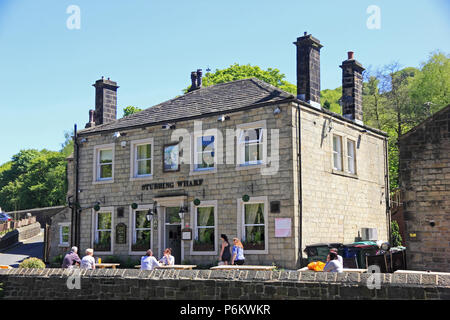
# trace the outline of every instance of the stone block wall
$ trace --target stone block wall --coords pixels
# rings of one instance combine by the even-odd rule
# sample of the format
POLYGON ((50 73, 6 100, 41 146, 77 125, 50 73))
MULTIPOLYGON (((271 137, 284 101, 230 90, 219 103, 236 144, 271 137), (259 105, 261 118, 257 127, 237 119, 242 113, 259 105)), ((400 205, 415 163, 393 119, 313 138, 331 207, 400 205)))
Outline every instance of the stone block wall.
MULTIPOLYGON (((275 238, 275 218, 293 218, 297 215, 294 209, 293 190, 292 145, 291 108, 287 105, 279 105, 282 111, 279 115, 274 115, 273 111, 278 105, 273 105, 265 107, 229 114, 230 119, 224 122, 217 122, 217 116, 202 119, 202 130, 218 128, 226 139, 226 130, 236 130, 237 125, 265 120, 268 133, 268 157, 272 149, 271 129, 279 129, 279 159, 272 161, 272 166, 279 165, 279 169, 274 175, 262 175, 260 166, 245 168, 236 168, 236 154, 234 141, 231 151, 224 143, 221 163, 215 173, 190 173, 190 164, 182 164, 179 172, 164 173, 162 169, 163 146, 171 142, 171 130, 161 130, 160 126, 120 131, 125 134, 116 140, 112 138, 113 132, 87 136, 87 142, 82 144, 80 148, 79 182, 81 191, 79 195, 81 208, 91 208, 99 200, 102 207, 114 207, 114 217, 113 228, 120 223, 125 223, 131 232, 130 217, 132 202, 139 205, 152 204, 155 197, 187 195, 185 205, 190 205, 195 198, 205 201, 217 201, 217 234, 218 245, 213 255, 191 255, 191 241, 183 241, 184 259, 196 264, 216 264, 220 249, 220 234, 225 233, 230 239, 241 236, 241 228, 237 211, 238 203, 244 194, 254 197, 266 197, 268 206, 271 201, 280 201, 280 213, 268 213, 267 230, 268 236, 268 253, 260 254, 246 254, 247 264, 276 264, 283 267, 296 268, 298 256, 297 232, 294 227, 290 238, 275 238), (133 140, 153 138, 154 149, 153 160, 153 178, 145 180, 130 180, 130 147, 133 140), (93 183, 94 150, 95 146, 114 143, 114 183, 93 183), (142 190, 142 184, 168 182, 194 179, 203 179, 202 185, 183 188, 176 187, 169 190, 142 190), (118 217, 116 210, 120 207, 124 209, 124 217, 118 217), (230 164, 227 159, 233 151, 230 164), (121 142, 126 142, 126 147, 121 147, 121 142)), ((92 219, 93 209, 84 209, 81 214, 81 250, 92 246, 93 223, 92 219)), ((152 249, 156 256, 162 257, 163 243, 158 241, 164 222, 159 214, 156 228, 154 226, 152 249)), ((114 244, 113 255, 126 256, 130 255, 129 244, 114 244)), ((176 130, 184 129, 194 132, 194 121, 183 121, 176 124, 176 130)), ((193 227, 193 210, 184 216, 182 227, 188 225, 193 227)), ((96 251, 96 256, 103 253, 96 251)), ((127 236, 129 242, 131 234, 127 236)))
POLYGON ((303 247, 310 244, 327 242, 353 243, 361 233, 361 228, 376 228, 379 240, 389 241, 388 228, 389 221, 386 206, 386 188, 384 176, 386 169, 385 164, 384 137, 368 131, 364 132, 362 128, 357 126, 311 109, 301 107, 301 153, 303 213, 303 247), (342 136, 343 171, 337 171, 333 169, 333 135, 342 136), (347 173, 346 144, 348 138, 356 143, 356 174, 347 173))
POLYGON ((205 300, 308 300, 312 299, 335 300, 366 300, 370 299, 395 300, 450 300, 450 274, 379 274, 379 288, 369 289, 367 282, 371 274, 347 273, 325 273, 289 271, 244 271, 234 270, 230 271, 194 270, 159 270, 147 271, 124 269, 110 269, 82 270, 77 281, 74 277, 74 272, 67 269, 16 269, 0 270, 0 283, 3 283, 3 299, 65 300, 74 299, 107 300, 177 300, 183 299, 200 301, 205 300), (72 290, 67 286, 68 282, 72 285, 72 290), (76 289, 78 284, 80 289, 76 289))
POLYGON ((404 135, 400 139, 400 165, 399 170, 404 210, 405 230, 406 237, 405 242, 409 252, 408 257, 408 268, 415 270, 449 271, 450 267, 450 106, 437 113, 420 125, 404 135))

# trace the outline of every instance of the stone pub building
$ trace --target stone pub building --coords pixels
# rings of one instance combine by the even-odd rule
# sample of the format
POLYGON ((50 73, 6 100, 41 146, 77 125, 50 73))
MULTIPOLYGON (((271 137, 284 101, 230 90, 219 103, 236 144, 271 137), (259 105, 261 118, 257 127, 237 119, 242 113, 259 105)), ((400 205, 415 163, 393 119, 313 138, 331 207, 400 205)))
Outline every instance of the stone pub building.
POLYGON ((150 247, 158 259, 165 248, 171 247, 177 263, 214 264, 218 261, 221 234, 242 239, 245 250, 246 264, 271 264, 290 269, 300 267, 305 245, 321 242, 352 242, 361 235, 363 229, 370 228, 377 239, 388 240, 389 221, 388 210, 388 174, 386 158, 387 134, 364 125, 362 115, 362 66, 350 53, 341 66, 343 77, 342 116, 322 108, 320 104, 320 41, 306 33, 294 42, 297 50, 297 97, 255 78, 202 87, 200 70, 191 74, 192 85, 188 93, 123 118, 116 120, 118 83, 103 78, 95 82, 95 110, 90 111, 90 119, 85 128, 75 133, 75 151, 69 167, 70 179, 69 199, 72 210, 69 221, 65 223, 65 239, 82 250, 92 247, 98 257, 114 255, 139 258, 150 247))

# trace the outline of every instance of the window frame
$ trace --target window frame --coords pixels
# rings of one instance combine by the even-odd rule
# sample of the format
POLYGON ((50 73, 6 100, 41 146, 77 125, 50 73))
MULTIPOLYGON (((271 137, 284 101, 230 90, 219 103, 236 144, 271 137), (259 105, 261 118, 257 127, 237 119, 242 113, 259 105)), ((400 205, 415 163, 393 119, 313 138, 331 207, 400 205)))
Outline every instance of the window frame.
POLYGON ((70 222, 66 222, 64 223, 58 223, 59 235, 59 242, 58 246, 63 247, 69 247, 70 245, 70 225, 71 225, 70 222), (62 231, 63 227, 68 227, 69 229, 68 228, 67 238, 68 236, 67 242, 63 242, 63 233, 62 231))
POLYGON ((191 158, 190 175, 214 173, 217 172, 218 156, 218 145, 217 136, 218 136, 216 131, 212 132, 206 131, 208 132, 204 132, 197 134, 192 134, 192 150, 193 150, 191 158), (198 151, 198 138, 205 137, 209 136, 214 137, 214 166, 207 168, 197 168, 198 163, 196 163, 197 159, 198 151))
POLYGON ((94 147, 93 168, 93 183, 96 184, 109 183, 113 183, 114 181, 114 177, 115 169, 114 171, 115 163, 115 145, 113 142, 112 144, 108 144, 100 145, 94 147), (111 150, 112 152, 112 160, 111 165, 112 169, 111 178, 100 178, 101 166, 99 162, 100 160, 100 152, 105 150, 111 150))
MULTIPOLYGON (((207 201, 201 201, 200 206, 195 206, 191 201, 191 208, 190 212, 192 212, 191 217, 191 225, 193 226, 192 231, 192 240, 190 246, 190 255, 217 255, 218 249, 218 214, 217 210, 218 210, 217 200, 209 200, 207 201), (204 207, 214 207, 214 251, 193 251, 193 245, 195 240, 198 232, 197 217, 197 208, 201 208, 204 207)), ((208 226, 207 228, 213 228, 208 226)))
POLYGON ((259 121, 237 125, 236 130, 236 169, 257 168, 263 166, 267 163, 267 159, 268 139, 267 140, 268 133, 267 129, 266 120, 259 121), (261 129, 262 131, 260 138, 262 140, 258 143, 262 145, 262 160, 253 161, 245 162, 245 148, 249 143, 245 141, 242 142, 241 139, 245 131, 254 129, 261 129))
POLYGON ((111 250, 109 251, 100 251, 96 250, 102 255, 111 254, 114 252, 115 227, 114 229, 114 218, 115 214, 114 207, 101 207, 100 210, 96 211, 92 208, 92 230, 91 247, 94 248, 95 241, 97 237, 97 232, 102 231, 107 231, 110 229, 103 229, 99 230, 98 227, 98 219, 97 217, 99 213, 111 213, 111 230, 110 228, 111 236, 111 247, 110 245, 111 250))
MULTIPOLYGON (((129 220, 130 231, 129 236, 130 241, 129 242, 129 255, 142 255, 147 251, 133 251, 132 249, 132 245, 133 245, 136 233, 135 222, 136 211, 148 211, 148 209, 153 209, 153 205, 151 204, 146 204, 142 205, 139 205, 137 209, 132 209, 131 205, 129 208, 130 211, 129 220)), ((153 237, 154 229, 154 222, 157 217, 153 217, 150 221, 150 238, 149 249, 153 250, 154 241, 153 237)), ((144 228, 144 230, 146 229, 148 228, 144 228)))
POLYGON ((246 240, 245 227, 248 226, 245 222, 245 204, 264 204, 264 250, 246 250, 244 244, 244 250, 245 254, 269 254, 269 219, 268 210, 269 202, 267 196, 261 196, 259 197, 250 197, 249 201, 245 202, 241 198, 237 199, 237 209, 238 215, 237 219, 238 223, 238 237, 243 243, 246 240))
POLYGON ((357 175, 358 170, 357 172, 356 151, 356 141, 348 138, 346 140, 346 151, 347 165, 346 172, 349 174, 353 175, 357 175), (352 152, 353 150, 353 157, 350 156, 349 151, 349 143, 350 141, 353 145, 352 152), (349 162, 351 158, 352 160, 354 172, 351 172, 350 169, 349 162))
POLYGON ((149 139, 144 139, 131 141, 130 164, 130 181, 137 180, 149 180, 153 179, 154 169, 154 138, 147 138, 149 139), (151 157, 143 160, 151 160, 151 173, 143 175, 138 175, 138 161, 137 157, 138 153, 137 151, 138 147, 144 145, 150 144, 151 146, 150 153, 151 151, 151 157))
POLYGON ((333 154, 332 161, 332 166, 333 170, 340 172, 344 172, 343 151, 343 138, 341 135, 333 134, 332 137, 332 156, 333 154), (335 138, 338 138, 340 143, 340 152, 335 151, 335 147, 334 144, 335 138), (335 159, 336 155, 339 155, 340 165, 341 168, 336 168, 335 163, 335 159))

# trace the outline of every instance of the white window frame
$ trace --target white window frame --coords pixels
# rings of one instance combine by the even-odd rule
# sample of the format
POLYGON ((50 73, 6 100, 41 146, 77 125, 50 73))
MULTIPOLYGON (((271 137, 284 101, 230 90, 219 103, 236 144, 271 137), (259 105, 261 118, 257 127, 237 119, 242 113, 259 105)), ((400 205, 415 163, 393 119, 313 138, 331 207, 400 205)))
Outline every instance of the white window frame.
POLYGON ((114 143, 110 144, 100 145, 94 147, 93 166, 93 184, 109 183, 113 183, 114 181, 114 177, 115 155, 115 147, 114 143), (100 178, 100 166, 99 162, 100 158, 100 151, 102 151, 103 150, 112 150, 112 177, 110 178, 100 178))
POLYGON ((332 149, 332 162, 333 170, 341 172, 344 172, 343 149, 343 139, 342 135, 333 134, 332 137, 332 141, 331 145, 332 149), (336 151, 335 150, 334 145, 335 137, 339 139, 337 140, 340 141, 340 152, 336 151), (341 168, 337 168, 335 165, 335 157, 339 155, 339 159, 341 168))
POLYGON ((192 235, 192 239, 190 247, 190 255, 217 255, 218 249, 218 215, 217 208, 218 210, 217 200, 209 200, 207 201, 201 201, 200 206, 195 206, 191 201, 191 225, 193 226, 192 230, 193 234, 192 235), (197 207, 214 207, 214 251, 193 251, 193 244, 197 234, 198 229, 197 222, 197 207))
POLYGON ((70 239, 70 222, 65 222, 67 223, 60 223, 58 224, 59 234, 59 246, 62 247, 69 247, 70 239), (63 233, 62 231, 63 227, 67 227, 69 228, 68 235, 68 240, 67 242, 63 242, 63 233))
POLYGON ((98 224, 97 214, 102 213, 110 212, 111 214, 111 250, 109 251, 99 251, 99 254, 103 255, 112 254, 113 254, 114 250, 115 235, 114 220, 115 212, 114 207, 101 207, 99 211, 94 211, 96 210, 92 209, 92 230, 91 247, 94 248, 94 245, 98 231, 107 231, 107 229, 97 230, 98 224))
POLYGON ((191 160, 191 167, 190 174, 200 174, 213 173, 217 172, 218 156, 218 143, 217 138, 218 136, 216 131, 212 132, 209 130, 200 134, 192 134, 192 151, 193 149, 191 160), (198 142, 198 138, 207 136, 214 136, 214 167, 208 168, 196 168, 197 164, 198 142))
POLYGON ((352 139, 348 139, 347 137, 346 149, 347 167, 346 169, 347 173, 354 175, 358 174, 357 173, 356 160, 356 141, 352 139), (353 156, 350 155, 349 148, 349 142, 352 142, 353 144, 353 149, 352 147, 353 155, 353 156), (350 169, 350 160, 353 164, 353 166, 354 172, 351 172, 350 169))
POLYGON ((260 167, 267 163, 267 149, 268 147, 267 130, 266 120, 259 121, 237 125, 236 130, 236 169, 242 169, 260 167), (249 162, 245 162, 245 147, 246 143, 241 141, 244 131, 253 129, 262 129, 262 137, 261 135, 263 151, 262 154, 262 159, 255 162, 251 161, 249 162))
MULTIPOLYGON (((135 217, 136 211, 148 211, 149 209, 153 209, 153 205, 151 204, 147 204, 143 205, 139 205, 137 209, 132 209, 130 205, 129 209, 131 214, 129 216, 129 224, 130 228, 129 237, 130 241, 129 242, 129 255, 142 255, 147 251, 132 251, 132 245, 134 242, 136 228, 135 227, 135 217)), ((154 224, 154 220, 158 218, 154 216, 154 217, 151 218, 150 223, 150 238, 149 249, 153 250, 154 240, 153 242, 154 224)))
POLYGON ((130 164, 130 181, 137 180, 148 180, 153 179, 154 161, 154 147, 153 138, 149 138, 147 139, 137 140, 131 141, 130 164), (137 151, 138 146, 149 144, 151 145, 151 158, 145 160, 151 160, 151 173, 144 175, 137 175, 138 168, 137 151))
POLYGON ((246 242, 244 237, 245 233, 245 211, 244 204, 255 204, 264 203, 264 224, 265 246, 264 250, 246 250, 244 245, 244 254, 269 254, 269 221, 268 208, 269 204, 267 196, 262 196, 258 197, 250 197, 249 201, 245 202, 241 198, 237 199, 237 213, 238 229, 237 231, 238 237, 242 242, 246 242))

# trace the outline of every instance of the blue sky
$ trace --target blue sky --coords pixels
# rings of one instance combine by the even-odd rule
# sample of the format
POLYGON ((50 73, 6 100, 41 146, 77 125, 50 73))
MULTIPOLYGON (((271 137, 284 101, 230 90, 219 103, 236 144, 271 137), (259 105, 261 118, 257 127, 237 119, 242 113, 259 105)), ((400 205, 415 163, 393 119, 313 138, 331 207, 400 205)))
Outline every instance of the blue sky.
POLYGON ((94 107, 94 81, 104 76, 118 82, 118 117, 122 116, 123 107, 130 105, 146 108, 181 94, 181 90, 190 84, 190 72, 199 68, 222 69, 234 63, 258 65, 265 69, 269 67, 277 68, 286 75, 288 81, 296 83, 295 46, 291 43, 306 30, 319 39, 324 46, 321 51, 321 89, 339 87, 341 82, 340 63, 345 60, 347 51, 354 51, 356 59, 366 67, 375 67, 398 61, 401 65, 417 67, 436 49, 450 54, 450 2, 446 0, 404 1, 355 0, 351 1, 319 0, 314 1, 292 0, 238 0, 216 1, 212 0, 172 1, 138 0, 122 1, 100 0, 93 1, 85 0, 22 1, 0 0, 0 165, 22 149, 29 148, 59 150, 64 138, 64 132, 72 130, 75 123, 82 129, 88 120, 88 110, 94 107), (80 29, 67 29, 66 22, 71 15, 65 12, 71 4, 80 7, 80 29), (365 10, 373 4, 380 8, 380 29, 369 29, 366 24, 371 15, 365 10))

